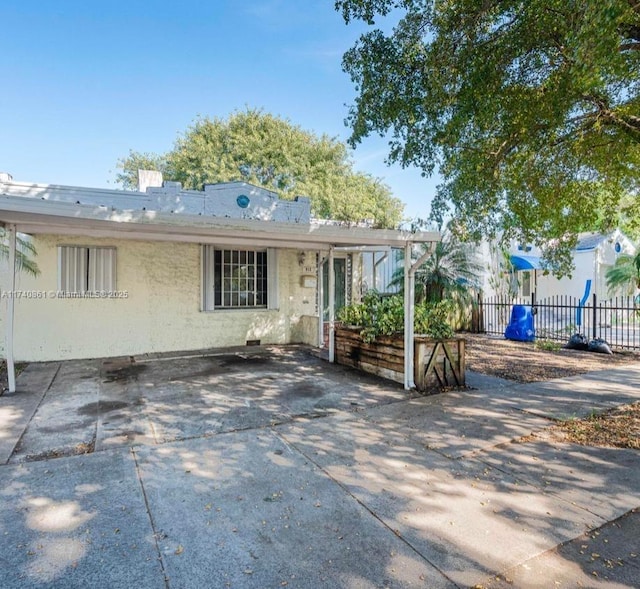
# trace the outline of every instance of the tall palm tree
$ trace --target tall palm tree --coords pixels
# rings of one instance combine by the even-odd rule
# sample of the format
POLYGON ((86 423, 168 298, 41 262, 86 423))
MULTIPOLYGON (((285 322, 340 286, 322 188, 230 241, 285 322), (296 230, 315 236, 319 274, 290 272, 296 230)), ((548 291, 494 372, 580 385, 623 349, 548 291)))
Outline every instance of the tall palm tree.
POLYGON ((631 293, 637 289, 640 289, 640 251, 634 256, 627 254, 621 254, 617 259, 614 266, 608 269, 606 273, 606 282, 609 292, 614 291, 618 289, 625 288, 631 293))
MULTIPOLYGON (((471 244, 465 243, 455 238, 449 231, 445 231, 441 241, 437 242, 430 255, 417 271, 415 277, 416 303, 429 302, 437 302, 448 298, 461 305, 467 304, 471 299, 473 291, 479 284, 483 268, 471 244)), ((404 282, 404 273, 403 268, 398 268, 394 274, 391 285, 398 286, 402 289, 404 282)), ((422 250, 419 255, 428 250, 430 244, 422 244, 422 250)))
MULTIPOLYGON (((22 234, 18 234, 16 240, 16 268, 20 271, 24 271, 30 275, 35 276, 39 274, 39 269, 34 259, 37 254, 36 248, 27 236, 22 237, 22 234)), ((7 259, 9 252, 9 246, 5 229, 0 226, 0 259, 7 259)))

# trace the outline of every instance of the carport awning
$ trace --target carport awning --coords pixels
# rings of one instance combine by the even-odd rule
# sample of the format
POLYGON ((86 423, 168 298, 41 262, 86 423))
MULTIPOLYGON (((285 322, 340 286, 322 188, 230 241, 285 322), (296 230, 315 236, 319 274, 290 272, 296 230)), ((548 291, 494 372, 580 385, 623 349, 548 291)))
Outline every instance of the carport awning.
POLYGON ((416 232, 360 227, 338 226, 316 222, 308 223, 287 223, 250 219, 178 214, 147 210, 129 210, 103 206, 93 206, 21 196, 8 196, 0 192, 0 225, 15 225, 17 231, 28 234, 88 235, 94 237, 117 238, 157 241, 171 241, 201 243, 223 243, 230 246, 250 244, 257 247, 278 247, 298 249, 326 250, 332 247, 359 247, 366 246, 403 247, 407 243, 427 243, 440 241, 440 235, 436 232, 416 232))
POLYGON ((511 255, 510 258, 511 264, 515 271, 530 270, 537 270, 542 268, 541 261, 538 256, 521 256, 511 255))

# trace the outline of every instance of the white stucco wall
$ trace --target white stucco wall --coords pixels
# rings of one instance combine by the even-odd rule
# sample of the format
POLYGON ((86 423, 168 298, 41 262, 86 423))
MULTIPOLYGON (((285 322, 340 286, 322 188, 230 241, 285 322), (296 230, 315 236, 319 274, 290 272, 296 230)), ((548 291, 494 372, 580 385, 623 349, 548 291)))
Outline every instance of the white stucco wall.
MULTIPOLYGON (((592 279, 590 297, 595 293, 600 301, 608 299, 614 296, 628 294, 625 288, 611 294, 606 285, 606 271, 614 265, 617 258, 623 253, 634 255, 636 251, 634 244, 618 230, 614 230, 607 238, 602 240, 594 249, 584 250, 577 250, 573 252, 573 259, 575 266, 570 277, 567 276, 559 279, 552 275, 545 275, 542 270, 536 271, 536 279, 534 289, 538 300, 556 296, 566 296, 580 299, 584 296, 587 279, 592 279), (620 252, 615 251, 615 243, 620 243, 620 252)), ((493 296, 497 294, 491 283, 491 277, 495 269, 493 264, 487 262, 483 278, 483 291, 485 296, 493 296)), ((517 244, 513 242, 510 252, 515 255, 542 256, 540 250, 534 246, 530 251, 522 251, 517 249, 517 244)), ((491 260, 491 254, 489 244, 483 242, 480 247, 480 254, 483 260, 491 260)))
MULTIPOLYGON (((78 238, 41 234, 33 239, 38 251, 37 261, 42 273, 36 278, 20 273, 17 283, 18 291, 57 291, 57 246, 62 245, 90 245, 113 246, 117 248, 117 291, 127 291, 127 298, 101 299, 57 299, 52 297, 16 300, 14 353, 16 361, 33 361, 114 356, 242 345, 248 340, 259 340, 263 343, 315 343, 317 339, 316 289, 302 287, 300 281, 301 270, 297 250, 279 250, 278 259, 279 284, 279 310, 220 310, 209 312, 201 312, 201 246, 193 244, 78 238)), ((4 319, 6 312, 6 299, 0 303, 1 343, 4 352, 4 319)), ((6 290, 8 282, 6 261, 0 271, 0 289, 6 290)))
POLYGON ((580 252, 574 252, 573 258, 575 267, 572 273, 571 277, 566 276, 560 279, 550 274, 544 275, 542 271, 537 271, 537 279, 536 296, 538 300, 553 296, 567 296, 581 299, 584 295, 586 283, 588 279, 592 279, 592 284, 590 293, 593 294, 595 286, 593 283, 595 266, 594 261, 595 250, 580 252))

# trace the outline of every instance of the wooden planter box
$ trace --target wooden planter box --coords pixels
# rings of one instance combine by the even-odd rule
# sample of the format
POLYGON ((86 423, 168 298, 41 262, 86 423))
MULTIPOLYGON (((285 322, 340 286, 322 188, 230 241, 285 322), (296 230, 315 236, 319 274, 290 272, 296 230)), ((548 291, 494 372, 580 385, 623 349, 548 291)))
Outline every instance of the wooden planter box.
MULTIPOLYGON (((356 368, 404 384, 404 337, 387 337, 377 338, 373 343, 366 343, 361 340, 359 328, 337 327, 335 333, 335 358, 337 363, 356 368)), ((416 335, 414 345, 414 380, 417 390, 424 391, 439 389, 452 386, 465 386, 465 340, 460 338, 436 340, 416 335)))

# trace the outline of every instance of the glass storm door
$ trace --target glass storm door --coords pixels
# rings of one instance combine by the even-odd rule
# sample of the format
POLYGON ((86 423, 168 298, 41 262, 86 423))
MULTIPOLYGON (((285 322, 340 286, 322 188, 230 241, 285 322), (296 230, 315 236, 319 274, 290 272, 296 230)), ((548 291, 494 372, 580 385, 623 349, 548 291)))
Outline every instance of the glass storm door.
MULTIPOLYGON (((334 258, 335 294, 335 314, 340 309, 346 305, 346 287, 347 271, 345 258, 334 258)), ((323 264, 323 321, 329 321, 329 284, 328 259, 323 264)))

